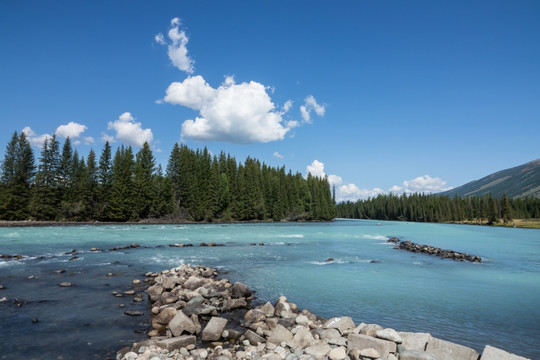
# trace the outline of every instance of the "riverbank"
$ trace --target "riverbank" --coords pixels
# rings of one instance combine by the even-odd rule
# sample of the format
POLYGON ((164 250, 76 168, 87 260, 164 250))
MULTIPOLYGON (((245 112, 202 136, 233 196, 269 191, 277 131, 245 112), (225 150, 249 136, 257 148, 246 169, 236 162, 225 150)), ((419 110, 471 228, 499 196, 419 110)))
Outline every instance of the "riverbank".
POLYGON ((232 284, 227 279, 219 277, 216 269, 203 266, 180 265, 182 266, 157 273, 147 273, 147 294, 151 302, 152 327, 148 332, 149 340, 136 343, 130 348, 124 348, 118 352, 117 359, 128 360, 186 359, 195 360, 213 359, 218 360, 246 359, 289 360, 327 359, 334 360, 359 360, 368 359, 409 360, 521 360, 527 359, 487 345, 481 355, 474 349, 433 337, 428 333, 401 332, 374 324, 356 324, 347 316, 324 319, 306 309, 302 310, 282 296, 273 304, 269 302, 262 304, 257 301, 252 290, 238 282, 232 284))
POLYGON ((12 221, 0 220, 0 228, 21 227, 46 227, 79 226, 91 226, 114 225, 177 225, 200 224, 239 224, 262 223, 282 223, 286 222, 307 223, 318 223, 331 222, 336 220, 323 221, 319 220, 296 220, 284 219, 279 221, 269 220, 230 221, 193 221, 181 219, 146 219, 134 222, 112 222, 90 221, 40 221, 30 220, 12 221))
POLYGON ((506 223, 502 222, 503 221, 492 224, 488 224, 488 220, 473 220, 453 221, 448 223, 452 224, 471 225, 489 226, 498 227, 522 228, 535 229, 540 229, 540 219, 536 218, 532 218, 530 219, 515 219, 511 220, 506 223))

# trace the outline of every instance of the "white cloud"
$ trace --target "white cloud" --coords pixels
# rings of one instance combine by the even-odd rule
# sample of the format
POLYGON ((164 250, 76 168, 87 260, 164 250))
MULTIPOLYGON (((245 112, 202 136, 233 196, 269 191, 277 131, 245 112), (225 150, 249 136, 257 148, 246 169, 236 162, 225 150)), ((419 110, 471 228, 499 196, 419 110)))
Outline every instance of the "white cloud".
POLYGON ((202 76, 198 75, 193 77, 188 77, 182 82, 174 82, 168 88, 162 102, 185 106, 199 111, 199 116, 192 120, 183 121, 181 133, 183 137, 191 138, 198 141, 223 141, 240 144, 281 140, 290 129, 283 121, 281 114, 275 110, 275 106, 263 85, 253 81, 236 84, 233 77, 226 77, 225 81, 216 89, 211 87, 202 76))
MULTIPOLYGON (((108 129, 116 131, 116 139, 117 139, 129 145, 141 147, 146 142, 151 143, 153 139, 153 134, 151 129, 143 129, 141 122, 136 122, 130 112, 122 113, 119 118, 113 122, 108 122, 108 129)), ((102 139, 112 142, 110 136, 104 133, 102 139)))
POLYGON ((87 130, 87 126, 74 122, 70 122, 64 125, 60 125, 56 130, 56 134, 60 137, 66 138, 69 137, 72 141, 74 145, 79 145, 84 142, 85 146, 95 142, 94 141, 93 137, 87 137, 81 136, 83 132, 87 130))
POLYGON ((39 135, 34 132, 31 128, 31 127, 26 126, 28 127, 23 128, 22 130, 25 134, 29 142, 34 146, 40 148, 43 146, 45 139, 47 139, 51 138, 51 134, 45 134, 39 135))
POLYGON ((323 105, 318 104, 315 99, 312 95, 310 95, 305 98, 305 104, 301 106, 300 105, 300 109, 301 115, 305 123, 311 123, 311 111, 313 111, 319 116, 324 116, 325 112, 325 106, 323 105))
POLYGON ((104 133, 102 133, 101 141, 106 142, 112 143, 116 142, 116 138, 115 140, 114 136, 104 133))
MULTIPOLYGON (((447 187, 446 182, 437 177, 433 178, 428 175, 421 176, 411 180, 405 181, 401 186, 395 185, 390 188, 387 192, 380 188, 375 188, 371 189, 361 188, 352 183, 347 184, 343 184, 343 179, 337 175, 328 175, 328 181, 331 186, 336 186, 336 202, 349 201, 356 201, 360 199, 365 199, 375 197, 380 194, 391 193, 435 193, 452 189, 452 187, 447 187)), ((311 164, 306 167, 306 171, 313 176, 320 177, 325 177, 324 165, 325 164, 315 159, 311 164)))
POLYGON ((284 159, 284 156, 282 155, 276 151, 276 152, 273 153, 273 156, 279 159, 284 159))
POLYGON ((342 182, 342 178, 340 176, 334 175, 329 175, 328 177, 328 181, 331 186, 336 185, 340 185, 342 182))
POLYGON ((164 36, 162 33, 158 33, 160 34, 155 35, 155 40, 158 44, 163 45, 167 44, 166 43, 164 36))
POLYGON ((370 197, 374 197, 385 192, 379 188, 375 188, 371 190, 363 188, 363 189, 358 188, 356 185, 351 183, 346 185, 339 186, 336 190, 336 202, 348 201, 352 201, 354 202, 360 199, 366 199, 370 197))
POLYGON ((411 180, 407 180, 403 182, 401 186, 395 185, 391 187, 389 191, 395 193, 435 193, 452 189, 452 187, 447 187, 446 184, 447 182, 443 180, 438 177, 433 178, 428 175, 424 175, 411 180))
POLYGON ((193 65, 194 61, 188 56, 188 51, 186 46, 189 40, 184 30, 179 31, 180 22, 180 18, 173 18, 171 21, 171 27, 168 32, 169 41, 167 41, 162 33, 160 33, 155 36, 155 40, 158 44, 165 45, 168 43, 168 56, 175 67, 190 74, 192 74, 194 70, 193 65))
POLYGON ((306 171, 313 176, 317 177, 324 178, 326 175, 324 171, 324 163, 321 162, 317 160, 313 160, 312 164, 306 166, 306 171))
POLYGON ((283 114, 287 113, 291 108, 293 103, 293 101, 291 100, 287 100, 289 101, 286 101, 283 107, 283 114))

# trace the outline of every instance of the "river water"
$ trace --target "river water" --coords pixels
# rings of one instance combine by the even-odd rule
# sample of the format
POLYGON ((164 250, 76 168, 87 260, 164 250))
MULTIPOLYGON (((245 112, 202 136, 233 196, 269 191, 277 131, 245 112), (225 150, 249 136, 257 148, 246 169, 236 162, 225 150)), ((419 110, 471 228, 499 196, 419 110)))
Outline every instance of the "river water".
POLYGON ((6 298, 0 305, 0 359, 69 359, 74 357, 92 359, 114 358, 115 351, 145 337, 141 332, 149 327, 149 311, 146 299, 140 303, 132 302, 133 296, 117 297, 112 293, 133 289, 132 279, 144 279, 145 272, 165 270, 182 264, 203 264, 219 268, 231 282, 240 281, 256 291, 257 299, 275 302, 281 294, 302 308, 306 308, 323 317, 350 315, 355 322, 375 323, 401 331, 428 332, 437 337, 472 347, 481 352, 486 343, 535 360, 540 356, 540 230, 482 227, 478 226, 349 220, 339 220, 331 223, 292 223, 209 225, 128 225, 0 228, 0 254, 23 255, 21 260, 0 260, 0 298, 6 298), (384 240, 391 236, 406 240, 481 256, 483 263, 460 262, 396 250, 384 240), (91 252, 91 248, 109 249, 132 244, 140 244, 141 248, 113 251, 91 252), (131 317, 124 314, 125 309, 143 312, 143 316, 131 317), (224 244, 224 247, 199 247, 200 242, 224 244), (177 243, 193 244, 193 247, 168 247, 177 243), (60 282, 71 282, 73 287, 59 287, 60 282), (60 269, 67 270, 60 274, 52 272, 60 269), (76 253, 66 254, 76 248, 76 253))

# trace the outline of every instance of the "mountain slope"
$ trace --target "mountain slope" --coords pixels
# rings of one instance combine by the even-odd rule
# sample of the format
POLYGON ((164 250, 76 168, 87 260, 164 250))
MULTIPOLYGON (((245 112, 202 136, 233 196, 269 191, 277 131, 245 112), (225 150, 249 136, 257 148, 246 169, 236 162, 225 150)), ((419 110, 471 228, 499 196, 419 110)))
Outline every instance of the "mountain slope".
POLYGON ((540 198, 540 158, 528 163, 512 168, 500 171, 445 192, 439 193, 441 195, 446 195, 452 197, 457 194, 462 197, 473 196, 481 196, 490 193, 494 197, 501 197, 504 193, 510 198, 514 198, 535 197, 540 198))

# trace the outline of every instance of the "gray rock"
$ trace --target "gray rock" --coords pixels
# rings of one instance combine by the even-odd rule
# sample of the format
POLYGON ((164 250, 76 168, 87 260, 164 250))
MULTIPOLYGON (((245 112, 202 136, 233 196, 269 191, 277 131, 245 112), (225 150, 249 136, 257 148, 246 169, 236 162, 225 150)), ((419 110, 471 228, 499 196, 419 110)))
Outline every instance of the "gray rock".
POLYGON ((314 338, 310 331, 303 327, 298 327, 296 332, 290 345, 295 348, 298 349, 303 349, 307 347, 316 340, 314 338))
POLYGON ((58 285, 61 287, 71 287, 72 285, 72 283, 68 282, 63 282, 58 285))
POLYGON ((373 337, 361 334, 348 334, 348 353, 355 348, 361 350, 371 348, 375 349, 382 357, 386 357, 391 353, 396 353, 396 344, 390 341, 374 338, 373 337))
POLYGON ((156 342, 156 346, 170 351, 174 350, 188 347, 189 345, 196 346, 196 337, 192 335, 182 335, 184 336, 175 337, 161 340, 156 342))
POLYGON ((289 343, 292 341, 293 337, 292 333, 284 327, 281 325, 277 324, 272 331, 269 337, 268 336, 267 342, 270 343, 278 345, 282 343, 283 342, 289 343))
POLYGON ((290 353, 285 356, 285 360, 298 360, 298 356, 292 353, 290 353))
POLYGON ((241 298, 237 299, 229 299, 224 302, 222 309, 222 311, 230 311, 236 309, 243 308, 247 307, 247 303, 245 299, 244 298, 241 298))
POLYGON ((372 348, 365 348, 367 349, 362 349, 360 352, 360 356, 364 357, 365 358, 376 359, 380 357, 380 355, 378 351, 372 348))
POLYGON ((186 289, 191 290, 195 290, 199 288, 204 285, 207 281, 207 279, 205 278, 201 278, 194 276, 190 276, 185 282, 182 286, 186 289))
POLYGON ((265 315, 267 317, 273 317, 274 315, 275 309, 273 305, 269 302, 265 303, 260 309, 265 315))
POLYGON ((389 328, 385 329, 376 331, 376 337, 382 339, 392 341, 399 344, 402 343, 402 339, 399 335, 394 329, 389 328))
POLYGON ((163 286, 156 284, 157 285, 150 286, 147 290, 148 295, 149 297, 152 301, 156 301, 160 299, 161 298, 161 294, 165 291, 164 290, 163 286))
POLYGON ((197 296, 192 298, 188 301, 188 305, 202 304, 204 301, 204 297, 202 296, 197 296))
POLYGON ((479 355, 476 351, 470 348, 443 340, 437 338, 431 337, 427 344, 426 351, 430 352, 434 354, 441 360, 477 360, 479 355))
POLYGON ((223 332, 228 321, 226 319, 218 317, 212 317, 202 332, 202 341, 208 342, 212 341, 216 341, 220 339, 221 335, 223 332))
POLYGON ((266 341, 266 339, 264 337, 260 336, 254 332, 250 330, 247 330, 245 334, 246 339, 248 340, 251 345, 257 345, 260 343, 265 343, 266 341))
POLYGON ((321 340, 317 341, 315 341, 312 345, 304 349, 305 353, 312 356, 316 359, 322 359, 326 357, 327 355, 332 349, 328 344, 321 340))
POLYGON ((481 360, 529 360, 529 359, 509 353, 503 350, 487 345, 484 349, 482 353, 481 360))
POLYGON ((183 310, 183 312, 188 316, 190 316, 194 314, 197 315, 206 315, 210 314, 216 310, 217 309, 213 306, 204 304, 195 304, 187 306, 183 310))
POLYGON ((341 338, 341 334, 337 329, 331 328, 332 329, 327 329, 323 330, 317 329, 317 335, 318 333, 321 339, 330 340, 335 340, 341 338))
POLYGON ((178 312, 175 308, 171 307, 168 307, 164 309, 153 319, 158 323, 164 325, 168 325, 175 316, 176 316, 178 312))
POLYGON ((274 310, 275 316, 281 317, 286 318, 284 317, 289 317, 292 313, 290 305, 287 301, 287 299, 283 296, 281 296, 278 300, 278 301, 274 307, 274 310))
POLYGON ((304 315, 299 315, 301 316, 297 316, 295 320, 296 324, 303 326, 307 326, 309 322, 309 321, 308 317, 304 315))
POLYGON ((232 297, 237 298, 248 297, 252 295, 252 291, 245 285, 239 282, 235 282, 237 283, 234 283, 231 289, 232 297))
POLYGON ((258 322, 262 320, 266 317, 262 310, 256 309, 251 309, 245 314, 244 319, 246 322, 250 323, 254 323, 258 322))
POLYGON ((383 329, 380 325, 376 324, 367 324, 360 329, 360 334, 374 337, 376 336, 376 332, 383 329))
POLYGON ((180 336, 185 332, 189 334, 193 334, 197 331, 197 327, 194 323, 183 311, 179 310, 172 320, 169 323, 167 327, 170 329, 172 334, 176 337, 180 336))
POLYGON ((165 292, 161 294, 161 299, 164 305, 175 303, 179 300, 178 296, 172 293, 168 292, 165 292))
POLYGON ((402 332, 398 332, 398 334, 402 339, 402 345, 405 349, 410 350, 415 350, 424 351, 426 347, 428 341, 432 336, 428 333, 422 333, 402 332))
POLYGON ((173 289, 180 280, 177 276, 171 276, 163 278, 162 282, 162 286, 166 289, 170 290, 173 289))
POLYGON ((433 353, 416 350, 406 350, 400 353, 400 360, 439 360, 437 356, 433 353))
POLYGON ((344 347, 337 347, 333 349, 328 353, 328 357, 332 360, 343 360, 347 358, 347 356, 346 351, 344 347))
POLYGON ((125 310, 124 313, 125 315, 132 316, 142 316, 143 314, 143 313, 139 311, 129 310, 125 310))
POLYGON ((350 330, 350 331, 354 330, 355 326, 354 322, 353 321, 350 317, 337 317, 329 319, 326 323, 325 323, 323 327, 327 329, 334 328, 338 330, 341 334, 344 334, 345 332, 350 330))

